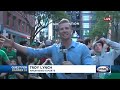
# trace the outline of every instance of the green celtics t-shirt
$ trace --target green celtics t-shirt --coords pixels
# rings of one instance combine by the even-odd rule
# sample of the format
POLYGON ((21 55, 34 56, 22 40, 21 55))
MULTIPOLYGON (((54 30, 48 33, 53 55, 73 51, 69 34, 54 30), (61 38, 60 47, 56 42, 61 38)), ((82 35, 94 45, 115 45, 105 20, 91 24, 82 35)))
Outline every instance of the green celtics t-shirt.
POLYGON ((9 59, 6 54, 3 50, 0 50, 0 65, 2 65, 3 60, 5 63, 8 59, 9 61, 9 59))
POLYGON ((16 59, 16 53, 13 49, 11 52, 8 52, 6 53, 9 59, 11 60, 12 59, 16 59))
POLYGON ((3 50, 6 54, 7 50, 5 47, 4 47, 2 47, 1 50, 3 50))

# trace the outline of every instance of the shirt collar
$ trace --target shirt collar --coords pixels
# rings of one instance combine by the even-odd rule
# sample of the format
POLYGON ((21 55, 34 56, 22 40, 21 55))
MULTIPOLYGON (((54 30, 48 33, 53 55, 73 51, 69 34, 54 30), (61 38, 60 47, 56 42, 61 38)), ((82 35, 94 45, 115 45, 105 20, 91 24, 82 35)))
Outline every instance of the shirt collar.
POLYGON ((71 48, 75 48, 76 44, 75 41, 72 40, 72 42, 70 46, 68 47, 71 48))
MULTIPOLYGON (((72 40, 71 44, 68 48, 68 49, 73 48, 75 48, 76 43, 74 43, 76 42, 72 40)), ((62 45, 60 42, 59 46, 61 47, 62 45)))

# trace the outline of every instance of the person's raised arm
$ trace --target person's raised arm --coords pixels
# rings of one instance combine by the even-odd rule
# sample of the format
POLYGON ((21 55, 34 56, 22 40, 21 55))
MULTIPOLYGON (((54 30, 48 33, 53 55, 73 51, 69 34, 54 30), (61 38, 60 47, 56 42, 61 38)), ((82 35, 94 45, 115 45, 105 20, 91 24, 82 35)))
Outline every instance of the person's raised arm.
POLYGON ((9 46, 11 46, 19 51, 23 53, 26 53, 27 52, 26 48, 28 47, 24 46, 23 46, 14 42, 13 40, 7 38, 2 35, 0 35, 0 45, 9 46))
POLYGON ((111 56, 113 56, 113 60, 115 60, 120 54, 120 44, 116 42, 112 41, 108 39, 102 38, 99 39, 102 41, 102 42, 107 44, 111 46, 110 47, 114 50, 110 52, 111 56))

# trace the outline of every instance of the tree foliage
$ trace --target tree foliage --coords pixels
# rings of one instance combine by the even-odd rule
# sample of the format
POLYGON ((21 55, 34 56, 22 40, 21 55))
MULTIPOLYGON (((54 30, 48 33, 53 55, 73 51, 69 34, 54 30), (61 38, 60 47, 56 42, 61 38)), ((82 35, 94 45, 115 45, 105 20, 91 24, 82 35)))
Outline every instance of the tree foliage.
POLYGON ((96 22, 95 25, 94 24, 90 33, 90 37, 92 37, 92 38, 96 36, 99 36, 100 37, 107 34, 109 27, 109 23, 105 21, 104 22, 104 17, 106 17, 106 14, 102 11, 96 11, 96 15, 92 18, 95 19, 96 22))
POLYGON ((109 28, 109 22, 108 21, 104 21, 105 16, 106 17, 109 17, 110 14, 111 20, 112 21, 110 21, 112 25, 111 29, 114 30, 116 35, 115 34, 116 38, 116 42, 117 41, 118 33, 118 28, 119 30, 118 26, 120 21, 120 11, 95 11, 96 15, 92 18, 96 20, 95 26, 94 24, 90 33, 90 37, 101 36, 102 36, 104 32, 105 35, 107 35, 109 28))
POLYGON ((25 18, 28 23, 30 28, 31 28, 32 31, 31 32, 30 42, 32 42, 37 34, 43 29, 47 27, 48 27, 49 24, 53 22, 57 22, 61 19, 64 18, 68 18, 69 20, 69 16, 68 15, 63 12, 65 11, 24 11, 25 15, 33 15, 35 18, 35 22, 36 20, 35 25, 33 28, 32 26, 28 20, 29 19, 25 18), (52 22, 49 21, 52 20, 52 22))

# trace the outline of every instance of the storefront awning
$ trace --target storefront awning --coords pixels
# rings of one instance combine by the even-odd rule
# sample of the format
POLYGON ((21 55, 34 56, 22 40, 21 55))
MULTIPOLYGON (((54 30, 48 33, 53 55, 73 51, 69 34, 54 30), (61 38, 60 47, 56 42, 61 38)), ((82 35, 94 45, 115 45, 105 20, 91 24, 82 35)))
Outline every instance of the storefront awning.
POLYGON ((27 39, 30 39, 30 36, 16 31, 10 30, 12 29, 4 28, 5 31, 6 29, 6 33, 8 33, 19 36, 19 37, 27 39))

